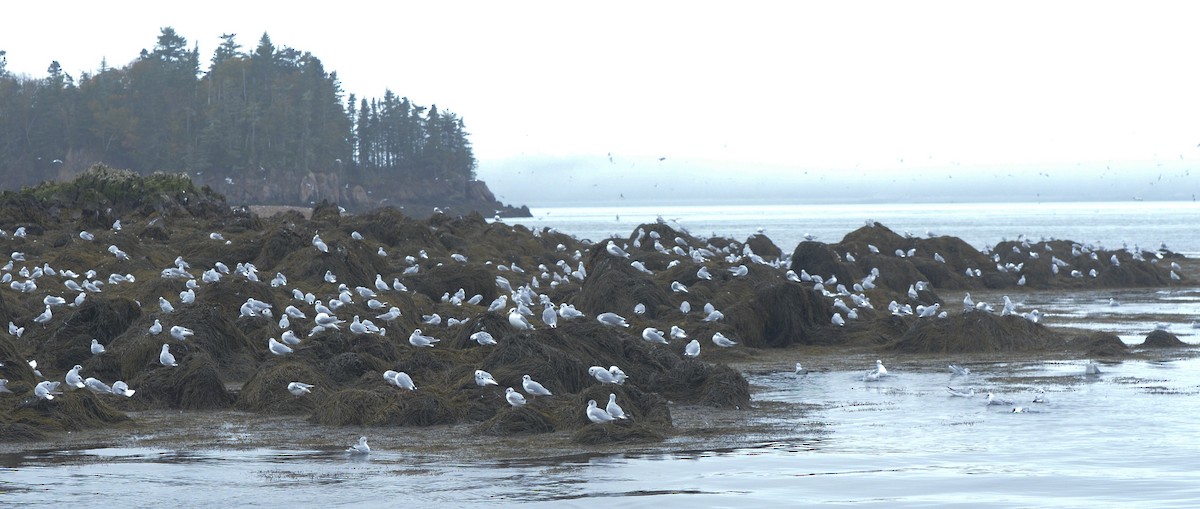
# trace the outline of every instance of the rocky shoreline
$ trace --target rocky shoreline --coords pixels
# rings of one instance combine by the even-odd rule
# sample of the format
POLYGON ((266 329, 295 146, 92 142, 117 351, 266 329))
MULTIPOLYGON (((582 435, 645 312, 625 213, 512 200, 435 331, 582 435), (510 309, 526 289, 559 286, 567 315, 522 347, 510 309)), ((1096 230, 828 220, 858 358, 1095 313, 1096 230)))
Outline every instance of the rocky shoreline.
MULTIPOLYGON (((185 178, 96 170, 70 181, 0 195, 0 241, 13 260, 0 293, 0 321, 24 328, 23 334, 0 333, 0 373, 12 393, 0 393, 0 441, 45 440, 64 432, 139 426, 140 419, 164 410, 237 412, 304 420, 316 426, 378 428, 456 426, 485 436, 552 435, 576 445, 657 442, 677 434, 677 413, 696 406, 734 413, 751 409, 751 390, 739 367, 798 347, 829 353, 893 352, 906 355, 1014 355, 1065 351, 1127 355, 1116 336, 1046 328, 1034 312, 1001 304, 967 306, 938 293, 1181 286, 1193 283, 1172 252, 1103 251, 1068 241, 1013 241, 983 254, 955 237, 918 238, 898 235, 880 224, 867 224, 836 244, 804 242, 787 254, 761 234, 748 239, 700 238, 662 224, 641 224, 627 238, 588 244, 559 232, 486 221, 477 213, 416 218, 390 207, 347 216, 329 202, 315 206, 310 219, 294 211, 262 218, 185 178), (51 400, 34 394, 42 380, 61 381, 76 365, 78 374, 109 384, 123 379, 137 394, 127 397, 63 385, 51 400), (596 425, 584 413, 589 399, 606 403, 612 394, 632 419, 596 425), (330 308, 340 328, 320 327, 306 293, 330 308), (286 330, 296 337, 289 354, 273 355, 267 343, 285 339, 286 330), (536 398, 521 386, 527 374, 554 393, 536 398), (191 329, 185 340, 151 330, 154 323, 191 329), (416 385, 413 391, 389 382, 388 372, 405 372, 416 385), (506 387, 527 393, 524 406, 505 402, 506 387), (603 313, 618 313, 630 326, 612 326, 596 319, 603 313), (500 385, 477 385, 475 370, 489 372, 500 385), (293 396, 289 382, 312 384, 311 393, 293 396), (440 339, 433 347, 414 346, 418 334, 440 339), (529 330, 509 310, 527 306, 529 330), (729 349, 713 345, 717 333, 739 343, 729 349), (684 355, 692 339, 701 345, 699 356, 684 355), (162 365, 163 344, 179 366, 162 365), (496 340, 493 346, 474 339, 483 330, 496 340), (623 384, 589 371, 594 366, 617 377, 623 384), (289 305, 302 314, 280 323, 289 305), (67 289, 90 281, 98 291, 67 289), (105 347, 104 354, 90 351, 92 338, 105 347), (669 337, 673 326, 683 329, 687 337, 669 337), (584 315, 572 320, 564 307, 572 307, 584 315)), ((1154 338, 1146 346, 1181 347, 1166 338, 1154 338)))

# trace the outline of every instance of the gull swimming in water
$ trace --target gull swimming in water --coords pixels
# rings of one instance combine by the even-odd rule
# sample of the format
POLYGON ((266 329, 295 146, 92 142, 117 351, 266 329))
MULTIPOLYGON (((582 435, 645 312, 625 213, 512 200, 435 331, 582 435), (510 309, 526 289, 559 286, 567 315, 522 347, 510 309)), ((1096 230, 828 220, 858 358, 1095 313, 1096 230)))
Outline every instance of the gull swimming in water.
POLYGON ((802 367, 802 365, 800 362, 796 362, 794 366, 794 374, 798 375, 803 376, 808 374, 808 370, 802 367))
POLYGON ((527 403, 525 397, 510 386, 506 390, 505 399, 513 408, 523 406, 527 403))
POLYGON ((968 390, 964 392, 964 391, 947 386, 946 389, 950 396, 959 397, 972 397, 975 395, 975 391, 973 388, 968 390))
POLYGON ((358 455, 367 455, 372 451, 368 445, 366 436, 361 436, 356 444, 350 446, 346 451, 351 454, 358 455))
POLYGON ((995 406, 1006 405, 1004 406, 1014 405, 1014 401, 999 398, 995 397, 992 392, 988 392, 987 396, 987 400, 986 404, 990 406, 995 406))
POLYGON ((685 350, 683 355, 687 357, 697 357, 700 353, 701 346, 698 340, 693 339, 685 346, 685 350))
POLYGON ((549 396, 553 394, 540 383, 534 380, 526 373, 522 378, 522 386, 525 392, 533 396, 549 396))
POLYGON ((1089 360, 1085 366, 1085 375, 1092 375, 1090 376, 1099 375, 1101 371, 1098 364, 1094 362, 1089 360))
POLYGON ((169 344, 164 344, 163 343, 159 358, 159 363, 165 366, 169 366, 174 367, 178 365, 175 358, 169 350, 169 344))
POLYGON ((629 327, 629 325, 624 317, 610 312, 606 312, 597 316, 597 319, 601 324, 612 327, 620 326, 621 327, 629 327))
POLYGON ((622 408, 617 404, 615 393, 610 393, 609 400, 605 410, 609 415, 615 419, 626 419, 628 418, 622 408))
POLYGON ((599 424, 610 422, 616 419, 604 409, 598 407, 596 400, 589 400, 587 409, 586 410, 586 415, 591 422, 599 424))
POLYGON ((287 390, 292 394, 297 397, 309 394, 314 386, 313 385, 300 382, 290 382, 287 386, 287 390))
POLYGON ((485 387, 488 385, 498 385, 498 383, 489 372, 481 370, 475 370, 474 375, 474 382, 481 387, 485 387))
POLYGON ((876 366, 875 371, 881 376, 888 376, 888 370, 884 366, 881 360, 877 359, 876 362, 876 366))

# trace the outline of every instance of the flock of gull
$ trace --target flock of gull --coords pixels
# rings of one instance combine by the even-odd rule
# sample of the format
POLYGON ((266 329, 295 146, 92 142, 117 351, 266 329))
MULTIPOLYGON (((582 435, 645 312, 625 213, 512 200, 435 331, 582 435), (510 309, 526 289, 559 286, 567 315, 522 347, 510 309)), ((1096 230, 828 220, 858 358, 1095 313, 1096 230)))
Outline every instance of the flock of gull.
MULTIPOLYGON (((403 258, 407 266, 389 284, 381 273, 376 275, 373 288, 338 283, 339 276, 327 270, 322 279, 325 288, 336 287, 336 291, 322 297, 292 285, 292 302, 278 312, 279 337, 270 337, 265 346, 270 355, 287 356, 304 347, 305 338, 344 327, 354 335, 388 335, 387 326, 402 316, 399 308, 386 303, 387 295, 409 291, 400 278, 418 273, 428 254, 423 250, 403 258), (366 318, 356 314, 348 320, 338 312, 351 305, 378 313, 366 318)), ((828 322, 840 328, 859 318, 859 309, 874 308, 865 291, 874 288, 880 270, 872 269, 867 276, 855 282, 839 282, 836 276, 825 277, 792 267, 789 258, 767 260, 752 251, 747 244, 732 243, 723 249, 711 245, 696 248, 682 238, 666 239, 654 230, 638 229, 629 244, 674 257, 668 268, 689 260, 701 266, 695 273, 699 281, 712 281, 714 271, 706 264, 716 258, 723 261, 731 278, 746 277, 756 265, 785 272, 786 280, 807 286, 831 301, 834 312, 828 322)), ((513 280, 497 274, 494 280, 501 294, 486 307, 488 312, 507 313, 508 324, 518 331, 557 327, 560 321, 586 319, 586 315, 567 302, 554 303, 540 288, 542 284, 556 285, 587 278, 580 250, 567 255, 565 245, 557 245, 562 257, 555 265, 539 265, 531 275, 515 263, 494 263, 495 270, 513 275, 513 280)), ((26 325, 8 323, 9 334, 19 337, 29 325, 48 327, 61 307, 76 308, 107 286, 137 284, 133 274, 113 273, 105 277, 90 269, 82 274, 26 259, 23 252, 12 252, 0 278, 13 291, 29 294, 44 291, 44 311, 26 325)), ((282 289, 290 288, 288 277, 279 272, 264 282, 252 262, 238 262, 232 269, 220 261, 202 269, 192 267, 181 255, 159 273, 162 279, 179 281, 182 288, 177 299, 158 298, 156 316, 147 333, 164 338, 157 362, 168 368, 181 365, 172 350, 188 343, 195 332, 184 323, 172 323, 177 307, 193 305, 204 286, 231 277, 282 289)), ((133 397, 136 391, 119 379, 111 384, 81 374, 82 366, 76 364, 61 381, 44 379, 32 389, 37 399, 54 400, 64 382, 68 389, 85 389, 97 393, 133 397)), ((639 336, 648 343, 670 345, 670 341, 688 339, 679 355, 695 358, 701 354, 701 344, 677 324, 662 324, 662 328, 644 327, 639 336)), ((526 373, 519 384, 506 387, 503 398, 512 407, 522 407, 528 398, 551 397, 553 393, 526 373)), ((591 423, 603 424, 628 418, 612 393, 605 407, 591 399, 583 411, 591 423)), ((939 304, 915 306, 893 300, 886 307, 891 314, 932 319, 948 316, 939 304)), ((629 328, 631 323, 621 313, 645 314, 645 305, 596 314, 595 320, 606 327, 629 328)), ((608 255, 625 261, 638 272, 653 274, 646 264, 633 258, 626 246, 609 239, 603 248, 608 255)), ((627 378, 620 366, 589 366, 588 374, 601 384, 623 384, 627 378)), ((239 317, 264 317, 273 320, 276 313, 272 305, 249 297, 239 308, 239 317)), ((482 306, 483 295, 469 296, 462 289, 444 294, 440 301, 458 306, 482 306)), ((416 392, 417 384, 405 371, 387 370, 383 383, 416 392)), ((688 286, 673 280, 665 290, 683 299, 678 310, 685 316, 693 313, 688 286)), ((406 340, 414 348, 435 348, 441 339, 414 327, 406 340)), ((431 314, 421 316, 421 323, 430 327, 454 327, 468 320, 431 314)), ((1017 314, 1037 323, 1041 318, 1038 310, 1018 314, 1017 305, 1006 296, 998 314, 1017 314)), ((302 398, 318 387, 296 379, 280 389, 302 398)), ((709 302, 698 312, 704 322, 719 322, 726 316, 709 302)), ((990 304, 973 301, 969 292, 963 300, 964 311, 998 312, 990 304)), ((739 342, 718 331, 709 338, 716 348, 733 348, 739 342)), ((331 248, 317 233, 310 239, 314 257, 329 254, 331 248)), ((496 336, 482 329, 469 337, 481 346, 497 345, 496 336)), ((481 387, 502 385, 487 371, 475 370, 475 383, 481 387)), ((1020 273, 1023 264, 1002 264, 999 253, 992 253, 998 271, 1020 273)), ((915 302, 930 283, 914 280, 906 295, 915 302)), ((880 361, 863 377, 873 381, 889 375, 880 361)), ((114 243, 105 249, 117 262, 130 260, 129 255, 114 243)), ((1070 264, 1050 253, 1053 272, 1070 269, 1070 264)), ((1092 247, 1075 245, 1071 256, 1097 256, 1092 247)), ((105 355, 105 346, 91 338, 92 355, 105 355)), ((361 453, 370 451, 364 436, 350 451, 361 453)), ((77 237, 84 242, 96 242, 97 235, 82 230, 77 237)), ((1025 239, 1021 244, 1032 259, 1040 256, 1025 239)), ((896 251, 898 257, 921 256, 915 249, 896 251)), ((455 263, 469 263, 466 256, 455 252, 449 257, 455 263)), ((213 242, 230 243, 218 231, 208 235, 213 242)), ((940 253, 926 253, 941 264, 946 262, 940 253)), ((354 242, 366 242, 357 231, 349 235, 354 242)), ((967 276, 979 277, 981 270, 967 269, 967 276)), ((6 379, 0 379, 0 392, 8 391, 6 379)), ((25 237, 24 228, 18 228, 12 236, 25 237)), ((844 261, 855 261, 853 253, 844 253, 844 261)), ((121 222, 115 221, 111 230, 121 231, 121 222)), ((376 254, 389 256, 381 245, 376 254)), ((1071 277, 1082 277, 1078 270, 1071 270, 1071 277)), ((1138 250, 1131 250, 1135 259, 1142 256, 1138 250)), ((1114 254, 1111 264, 1121 264, 1114 254)), ((36 360, 27 361, 36 370, 36 360)))

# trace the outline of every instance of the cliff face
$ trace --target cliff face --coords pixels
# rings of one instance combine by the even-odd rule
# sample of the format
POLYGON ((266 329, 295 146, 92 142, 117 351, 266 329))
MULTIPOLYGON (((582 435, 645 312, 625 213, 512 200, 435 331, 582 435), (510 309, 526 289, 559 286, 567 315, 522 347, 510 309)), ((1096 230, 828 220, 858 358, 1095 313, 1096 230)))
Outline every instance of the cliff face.
POLYGON ((281 178, 251 176, 241 179, 217 179, 199 175, 192 177, 198 184, 206 185, 224 195, 231 204, 309 206, 322 201, 334 202, 351 211, 364 211, 383 206, 393 206, 414 217, 426 217, 433 213, 435 207, 451 213, 464 214, 475 211, 486 217, 498 214, 508 217, 527 217, 531 214, 526 206, 514 207, 500 203, 484 181, 463 179, 442 179, 406 181, 402 183, 379 177, 358 178, 331 172, 309 172, 297 180, 294 175, 281 178))

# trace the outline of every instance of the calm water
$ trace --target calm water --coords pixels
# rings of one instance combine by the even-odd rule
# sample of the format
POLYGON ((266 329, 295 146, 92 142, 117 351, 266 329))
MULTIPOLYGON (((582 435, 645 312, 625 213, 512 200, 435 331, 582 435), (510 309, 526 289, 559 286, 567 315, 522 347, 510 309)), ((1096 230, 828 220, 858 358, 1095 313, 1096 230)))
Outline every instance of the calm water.
POLYGON ((807 232, 823 242, 836 243, 847 233, 863 226, 866 219, 873 219, 901 234, 907 231, 922 237, 928 232, 959 237, 979 249, 1023 234, 1036 240, 1043 236, 1089 243, 1101 242, 1107 248, 1120 248, 1123 242, 1147 249, 1157 249, 1163 241, 1173 250, 1189 256, 1200 255, 1200 238, 1197 228, 1200 223, 1200 202, 1078 202, 1073 203, 917 204, 808 205, 621 207, 584 207, 532 209, 533 218, 508 219, 534 228, 549 227, 594 240, 616 235, 626 238, 638 224, 652 222, 659 216, 700 236, 729 236, 741 240, 763 228, 768 236, 785 251, 793 249, 807 232))
MULTIPOLYGON (((39 450, 0 455, 0 506, 52 507, 105 505, 122 507, 303 506, 391 507, 412 503, 460 507, 526 505, 602 507, 698 506, 703 507, 825 506, 934 507, 969 504, 978 507, 1200 507, 1200 441, 1194 440, 1200 408, 1200 359, 1172 352, 1103 365, 1101 376, 1083 376, 1084 360, 968 364, 973 375, 952 377, 941 362, 888 362, 892 376, 877 382, 862 382, 861 370, 827 369, 817 360, 805 364, 815 372, 796 378, 787 364, 746 373, 758 402, 800 403, 793 418, 771 423, 783 432, 745 448, 662 454, 607 454, 508 461, 445 458, 377 448, 366 461, 353 459, 340 452, 345 445, 335 439, 323 450, 252 449, 176 450, 139 446, 136 437, 121 446, 82 450, 39 450), (986 406, 981 398, 950 398, 944 386, 995 393, 1038 412, 1013 414, 1010 406, 986 406), (1030 403, 1038 387, 1046 391, 1049 404, 1030 403)), ((717 211, 678 207, 662 211, 620 210, 620 223, 611 209, 555 209, 538 212, 536 223, 594 239, 629 230, 661 213, 694 231, 743 237, 761 226, 782 246, 793 246, 806 231, 833 242, 871 216, 899 232, 953 234, 981 246, 1015 234, 1080 239, 1119 246, 1122 239, 1152 247, 1163 241, 1180 252, 1199 253, 1193 222, 1198 210, 1194 204, 1129 203, 1125 204, 1060 204, 1032 207, 1008 205, 919 207, 895 206, 792 207, 717 211), (1124 209, 1125 219, 1108 213, 1124 209)), ((1117 332, 1128 344, 1138 343, 1160 320, 1189 344, 1200 344, 1190 321, 1200 317, 1200 290, 1184 289, 1109 292, 1038 293, 1013 297, 1024 306, 1042 308, 1051 324, 1073 324, 1117 332), (1118 308, 1107 305, 1110 295, 1122 301, 1118 308)))

